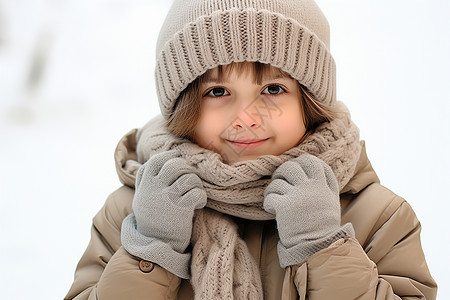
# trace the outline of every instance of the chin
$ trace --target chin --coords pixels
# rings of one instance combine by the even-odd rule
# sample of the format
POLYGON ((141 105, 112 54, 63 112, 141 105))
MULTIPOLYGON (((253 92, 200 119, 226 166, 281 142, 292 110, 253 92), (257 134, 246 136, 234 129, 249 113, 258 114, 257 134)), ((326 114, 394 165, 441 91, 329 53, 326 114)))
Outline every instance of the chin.
POLYGON ((230 165, 235 163, 247 161, 256 159, 257 158, 260 156, 265 155, 263 154, 261 155, 251 155, 235 157, 233 159, 225 160, 224 158, 224 162, 230 165))

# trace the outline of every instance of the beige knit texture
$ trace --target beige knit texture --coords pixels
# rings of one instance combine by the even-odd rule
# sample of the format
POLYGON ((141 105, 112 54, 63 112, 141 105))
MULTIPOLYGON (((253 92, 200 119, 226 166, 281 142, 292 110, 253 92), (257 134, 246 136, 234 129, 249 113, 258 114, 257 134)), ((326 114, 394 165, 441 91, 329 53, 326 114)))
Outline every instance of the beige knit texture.
MULTIPOLYGON (((224 163, 220 154, 201 147, 185 139, 178 138, 169 133, 164 125, 165 121, 161 117, 157 117, 149 122, 137 132, 138 143, 137 148, 138 161, 141 164, 148 160, 151 156, 163 151, 177 149, 181 154, 195 169, 197 175, 201 178, 208 197, 208 202, 206 206, 223 213, 243 218, 255 220, 265 220, 274 219, 273 215, 266 212, 263 208, 263 194, 275 169, 283 163, 304 153, 309 153, 321 159, 331 167, 337 179, 340 190, 345 186, 353 175, 360 152, 359 131, 355 124, 351 121, 349 112, 343 103, 337 102, 337 109, 342 112, 338 118, 329 123, 324 123, 318 127, 314 133, 308 137, 299 145, 278 156, 268 155, 261 156, 253 160, 238 162, 231 165, 224 163)), ((139 167, 135 161, 131 160, 124 165, 131 172, 139 167)))
POLYGON ((192 274, 191 281, 195 294, 195 300, 206 299, 211 300, 234 299, 239 299, 258 300, 263 299, 262 285, 258 267, 255 261, 251 255, 245 243, 239 236, 237 232, 237 226, 229 217, 209 209, 204 209, 196 212, 193 229, 192 240, 194 247, 192 252, 191 271, 192 274))
POLYGON ((317 156, 330 166, 337 179, 340 191, 345 186, 353 175, 360 153, 359 130, 350 119, 350 115, 343 103, 337 102, 337 108, 342 112, 337 119, 319 126, 314 133, 297 146, 278 156, 266 155, 250 161, 239 162, 232 165, 224 164, 220 155, 186 140, 175 137, 165 130, 165 120, 158 116, 137 132, 137 153, 139 164, 134 160, 128 160, 124 167, 130 173, 155 154, 172 149, 177 149, 186 160, 191 164, 202 181, 208 197, 207 208, 196 212, 194 220, 192 239, 193 248, 191 266, 191 280, 195 293, 195 299, 263 299, 259 271, 243 240, 238 235, 236 225, 227 215, 256 220, 266 220, 275 218, 263 209, 264 191, 272 174, 282 163, 306 153, 317 156))
POLYGON ((324 104, 333 105, 336 99, 335 76, 335 63, 330 53, 329 32, 328 22, 314 1, 310 0, 286 0, 280 1, 258 0, 224 0, 220 1, 204 0, 175 0, 161 29, 157 44, 155 76, 158 95, 162 115, 167 119, 172 112, 177 98, 184 89, 201 74, 219 65, 225 65, 232 62, 255 61, 270 64, 285 71, 307 88, 314 97, 324 104))

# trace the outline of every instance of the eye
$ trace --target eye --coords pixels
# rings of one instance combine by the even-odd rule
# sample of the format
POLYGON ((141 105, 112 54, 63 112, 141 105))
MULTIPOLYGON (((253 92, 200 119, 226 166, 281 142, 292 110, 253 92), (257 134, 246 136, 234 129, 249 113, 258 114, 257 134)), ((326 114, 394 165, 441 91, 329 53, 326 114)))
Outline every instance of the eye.
POLYGON ((219 87, 215 87, 217 88, 213 88, 207 92, 204 96, 219 97, 225 96, 230 94, 229 93, 225 88, 219 87))
POLYGON ((285 89, 278 85, 273 84, 266 87, 263 91, 264 94, 275 95, 280 94, 287 91, 285 89))

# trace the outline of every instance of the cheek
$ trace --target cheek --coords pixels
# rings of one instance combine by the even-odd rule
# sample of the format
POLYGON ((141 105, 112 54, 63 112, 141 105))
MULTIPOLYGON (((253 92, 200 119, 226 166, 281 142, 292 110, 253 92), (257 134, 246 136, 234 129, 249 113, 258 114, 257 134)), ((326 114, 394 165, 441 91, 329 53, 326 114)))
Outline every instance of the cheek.
POLYGON ((210 112, 208 113, 202 111, 194 131, 194 141, 202 147, 206 148, 210 148, 211 144, 217 143, 217 139, 218 139, 222 130, 221 127, 221 123, 219 117, 221 116, 216 116, 210 112))
POLYGON ((302 118, 296 115, 292 114, 289 115, 281 116, 280 120, 281 121, 277 122, 277 126, 278 132, 283 133, 283 135, 287 137, 292 136, 298 136, 302 137, 304 134, 306 130, 302 118))
POLYGON ((289 146, 293 146, 297 144, 304 135, 306 131, 304 123, 303 115, 299 105, 291 105, 285 108, 283 113, 280 117, 276 123, 277 130, 280 135, 281 139, 289 146))

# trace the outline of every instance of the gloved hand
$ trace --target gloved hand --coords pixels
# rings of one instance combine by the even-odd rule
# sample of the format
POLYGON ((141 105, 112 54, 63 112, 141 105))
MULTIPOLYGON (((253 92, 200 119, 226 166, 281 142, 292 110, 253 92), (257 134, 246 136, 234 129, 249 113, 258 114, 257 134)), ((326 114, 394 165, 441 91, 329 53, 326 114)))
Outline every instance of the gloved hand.
POLYGON ((314 156, 305 154, 284 163, 276 169, 272 176, 272 182, 267 186, 264 196, 264 210, 275 215, 280 240, 277 248, 281 267, 299 264, 313 254, 327 247, 340 238, 354 236, 353 226, 349 223, 341 227, 341 219, 338 183, 330 167, 325 162, 314 156))
POLYGON ((190 242, 192 231, 194 210, 202 208, 206 205, 207 197, 200 178, 194 172, 193 167, 189 166, 185 159, 180 157, 178 151, 172 150, 154 156, 141 166, 136 177, 136 187, 132 206, 134 212, 124 219, 121 232, 122 243, 124 247, 130 254, 155 263, 182 278, 189 278, 189 265, 191 253, 184 253, 190 242))

